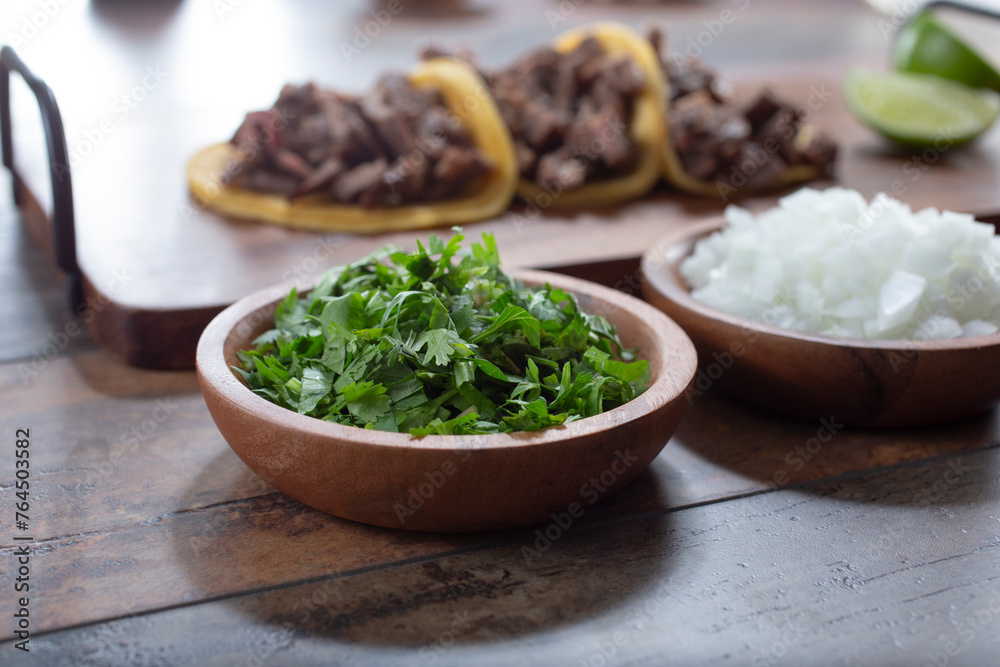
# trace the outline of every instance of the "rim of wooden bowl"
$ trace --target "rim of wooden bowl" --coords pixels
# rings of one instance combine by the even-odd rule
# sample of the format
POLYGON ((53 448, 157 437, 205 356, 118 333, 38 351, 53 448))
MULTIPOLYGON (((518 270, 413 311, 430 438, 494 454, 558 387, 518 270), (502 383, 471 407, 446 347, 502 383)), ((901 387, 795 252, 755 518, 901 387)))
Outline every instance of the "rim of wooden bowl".
POLYGON ((905 339, 872 339, 829 336, 783 328, 722 311, 697 300, 691 295, 689 287, 680 275, 674 273, 670 267, 691 254, 695 242, 727 226, 723 217, 713 217, 678 230, 655 241, 642 255, 641 264, 644 281, 662 297, 680 307, 705 319, 719 321, 731 326, 771 335, 818 345, 897 351, 942 351, 976 349, 1000 344, 1000 331, 989 335, 948 339, 909 340, 905 339))
MULTIPOLYGON (((226 358, 227 350, 236 350, 236 340, 245 337, 249 346, 250 334, 259 324, 249 326, 246 334, 237 336, 234 331, 256 313, 276 305, 296 286, 301 294, 317 281, 301 282, 291 281, 257 291, 229 306, 212 320, 202 334, 197 347, 196 367, 201 380, 215 390, 221 399, 251 410, 263 420, 314 436, 384 447, 436 450, 498 449, 544 445, 611 430, 626 422, 657 411, 681 397, 694 378, 697 367, 697 355, 693 344, 685 332, 663 312, 636 298, 613 289, 564 275, 541 271, 519 269, 506 271, 509 275, 528 284, 548 284, 579 296, 584 296, 630 313, 645 325, 659 352, 659 365, 650 364, 651 383, 645 392, 628 403, 598 415, 537 431, 473 435, 432 435, 417 437, 409 434, 372 430, 329 422, 295 413, 254 394, 231 370, 226 358)), ((274 323, 270 316, 265 316, 263 322, 274 323)))

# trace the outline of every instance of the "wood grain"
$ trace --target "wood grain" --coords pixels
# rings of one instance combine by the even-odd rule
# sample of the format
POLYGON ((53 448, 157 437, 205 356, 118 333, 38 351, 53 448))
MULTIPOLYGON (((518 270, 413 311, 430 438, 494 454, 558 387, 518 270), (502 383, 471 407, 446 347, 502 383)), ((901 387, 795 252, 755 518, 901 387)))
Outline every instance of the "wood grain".
MULTIPOLYGON (((495 542, 504 534, 419 535, 368 527, 319 513, 278 493, 249 470, 226 445, 207 412, 193 372, 155 372, 122 365, 95 351, 56 359, 28 388, 21 384, 15 364, 0 365, 0 427, 5 433, 27 425, 33 428, 33 494, 39 576, 34 622, 38 632, 114 618, 135 609, 148 610, 194 603, 275 585, 288 585, 337 572, 351 572, 495 542)), ((772 418, 708 393, 695 399, 676 434, 646 472, 617 495, 589 507, 577 525, 599 525, 668 508, 684 508, 784 488, 860 470, 993 447, 1000 439, 1000 410, 946 427, 890 431, 843 430, 817 451, 809 443, 821 425, 772 418)), ((11 454, 0 453, 0 489, 13 484, 11 454)), ((0 573, 0 609, 12 604, 7 570, 0 573)), ((0 553, 10 553, 12 545, 7 535, 0 540, 0 553)))
POLYGON ((17 210, 13 207, 9 173, 0 170, 0 283, 3 287, 4 298, 0 302, 0 362, 18 360, 29 368, 46 362, 49 357, 79 351, 95 349, 96 345, 85 327, 75 319, 69 311, 63 283, 54 266, 51 256, 31 240, 21 226, 17 210), (67 327, 76 335, 63 337, 59 334, 66 334, 67 327))
MULTIPOLYGON (((198 148, 229 136, 246 110, 269 105, 284 81, 312 78, 341 89, 360 90, 386 69, 408 67, 418 44, 428 40, 454 44, 473 40, 486 65, 508 61, 530 44, 543 44, 569 26, 610 17, 634 24, 658 20, 669 27, 672 48, 683 53, 724 10, 736 13, 721 35, 700 49, 707 63, 747 86, 769 85, 801 105, 812 122, 835 135, 842 146, 836 181, 870 196, 884 189, 918 207, 933 205, 984 214, 1000 213, 1000 194, 995 186, 1000 169, 1000 132, 973 146, 917 158, 894 151, 850 117, 838 94, 845 67, 852 62, 881 59, 885 42, 876 17, 857 4, 812 3, 808 10, 772 0, 746 5, 722 1, 673 6, 587 4, 554 23, 537 4, 521 0, 464 11, 456 7, 430 15, 409 8, 350 62, 341 52, 371 15, 337 3, 301 3, 284 12, 285 30, 269 31, 282 58, 260 62, 256 47, 242 37, 272 22, 269 10, 248 5, 224 19, 184 4, 149 21, 142 31, 169 23, 174 40, 213 27, 213 40, 187 39, 188 49, 173 49, 169 40, 150 40, 140 49, 127 38, 104 35, 93 17, 78 17, 76 34, 64 34, 75 9, 50 33, 74 45, 98 41, 117 56, 167 72, 129 113, 107 114, 114 100, 134 89, 146 76, 143 66, 97 75, 88 65, 33 48, 24 55, 34 70, 49 78, 66 114, 70 147, 80 147, 105 115, 113 129, 74 166, 80 262, 87 279, 87 298, 113 297, 91 325, 96 339, 112 354, 135 365, 163 368, 191 368, 197 335, 214 313, 242 296, 291 276, 314 275, 324 268, 356 258, 385 243, 413 246, 413 232, 363 237, 346 234, 319 235, 224 218, 200 209, 186 194, 183 165, 198 148)), ((639 256, 652 240, 673 228, 722 210, 724 204, 662 191, 627 206, 565 214, 522 207, 491 221, 467 226, 467 233, 493 232, 511 266, 579 265, 639 256)), ((776 194, 744 202, 755 209, 773 205, 776 194)))
MULTIPOLYGON (((535 556, 530 540, 512 539, 479 549, 346 576, 326 576, 309 583, 60 632, 35 640, 37 655, 52 665, 71 664, 76 655, 104 663, 165 661, 207 664, 470 664, 501 665, 614 664, 830 664, 879 665, 926 664, 943 654, 951 665, 990 665, 1000 644, 995 624, 1000 621, 1000 527, 996 519, 1000 486, 1000 449, 992 449, 805 485, 799 488, 679 511, 660 513, 566 534, 535 556)), ((289 550, 289 561, 308 555, 289 550)))
MULTIPOLYGON (((981 665, 994 663, 997 649, 1000 411, 929 429, 878 431, 845 428, 817 450, 811 443, 821 424, 771 418, 708 391, 695 399, 674 437, 648 470, 619 494, 591 507, 569 534, 528 563, 520 547, 535 547, 535 531, 413 536, 338 520, 307 508, 268 487, 232 453, 211 421, 192 372, 151 372, 125 366, 97 351, 84 331, 24 384, 18 370, 45 337, 67 325, 60 283, 22 233, 7 226, 0 320, 0 432, 28 425, 37 435, 32 453, 35 535, 33 631, 31 656, 0 643, 4 664, 366 664, 736 664, 981 665), (133 449, 127 435, 147 422, 150 429, 133 449), (171 401, 170 418, 156 422, 157 401, 171 401)), ((144 254, 150 272, 179 277, 177 296, 203 298, 198 281, 182 282, 200 263, 176 263, 186 230, 158 231, 155 212, 180 201, 169 163, 183 152, 168 145, 178 137, 198 146, 230 131, 244 109, 267 105, 291 69, 327 82, 365 80, 412 52, 414 34, 457 43, 485 22, 481 50, 497 63, 517 44, 540 43, 552 34, 543 12, 556 4, 471 2, 442 15, 417 6, 352 63, 320 57, 368 16, 369 4, 304 1, 281 6, 244 4, 220 19, 209 3, 67 3, 51 26, 21 52, 28 64, 51 81, 69 118, 73 146, 151 66, 162 65, 172 74, 79 167, 94 180, 124 175, 102 163, 118 153, 136 155, 150 198, 114 191, 113 203, 91 201, 88 248, 108 260, 100 290, 115 269, 130 271, 148 233, 161 252, 144 254), (86 71, 54 44, 93 55, 101 67, 86 71), (119 238, 102 247, 104 215, 119 238)), ((839 81, 845 56, 882 66, 886 47, 874 16, 839 0, 799 3, 758 0, 707 49, 704 57, 741 80, 839 81)), ((634 238, 659 237, 676 213, 695 216, 704 204, 660 193, 647 202, 639 224, 594 237, 605 223, 589 214, 527 230, 499 224, 502 247, 520 245, 526 264, 558 265, 563 243, 581 253, 578 262, 623 260, 603 267, 602 283, 636 290, 634 238)), ((933 196, 939 175, 970 210, 988 211, 996 193, 997 132, 971 151, 950 152, 913 182, 901 171, 906 161, 860 127, 844 127, 858 137, 842 163, 896 173, 914 203, 933 196)), ((352 239, 297 238, 292 264, 272 252, 279 239, 266 233, 236 252, 224 240, 241 226, 223 222, 201 230, 227 289, 251 291, 253 275, 312 276, 352 239)), ((583 23, 613 12, 632 24, 661 11, 680 47, 733 2, 709 1, 666 5, 582 3, 569 21, 583 23)), ((12 454, 1 447, 0 498, 10 498, 12 454)), ((0 610, 13 609, 8 567, 0 572, 0 610)), ((0 224, 15 224, 14 212, 0 176, 0 224)), ((0 17, 0 34, 20 29, 17 9, 0 17)), ((4 561, 10 553, 9 531, 0 540, 4 561)))

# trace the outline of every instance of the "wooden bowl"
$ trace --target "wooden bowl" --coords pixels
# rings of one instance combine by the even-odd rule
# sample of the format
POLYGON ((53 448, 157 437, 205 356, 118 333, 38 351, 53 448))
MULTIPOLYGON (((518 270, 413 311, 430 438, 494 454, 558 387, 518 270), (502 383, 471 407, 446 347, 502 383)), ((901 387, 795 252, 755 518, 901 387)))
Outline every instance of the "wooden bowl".
POLYGON ((199 381, 210 412, 225 439, 244 462, 270 484, 307 505, 337 516, 379 526, 429 531, 455 531, 497 529, 550 519, 553 514, 571 522, 592 503, 618 490, 650 464, 674 432, 689 402, 684 394, 696 371, 696 355, 691 341, 677 325, 655 308, 614 290, 562 275, 533 271, 510 272, 528 284, 548 284, 576 294, 583 310, 602 315, 615 325, 625 346, 638 348, 640 357, 649 360, 651 385, 640 397, 614 410, 562 426, 534 432, 460 436, 414 436, 343 426, 294 413, 253 394, 234 374, 229 366, 237 365, 236 350, 249 348, 258 334, 273 327, 273 310, 289 291, 291 284, 272 287, 248 296, 220 313, 206 328, 198 344, 196 362, 199 381))
POLYGON ((742 401, 790 417, 813 420, 828 419, 842 424, 887 427, 923 425, 966 417, 985 410, 1000 398, 1000 334, 949 340, 923 341, 884 341, 821 336, 779 328, 714 309, 694 299, 679 272, 680 262, 692 252, 695 241, 724 227, 722 219, 710 219, 658 240, 642 257, 643 293, 646 300, 669 315, 692 337, 702 364, 690 390, 693 398, 715 386, 742 401))

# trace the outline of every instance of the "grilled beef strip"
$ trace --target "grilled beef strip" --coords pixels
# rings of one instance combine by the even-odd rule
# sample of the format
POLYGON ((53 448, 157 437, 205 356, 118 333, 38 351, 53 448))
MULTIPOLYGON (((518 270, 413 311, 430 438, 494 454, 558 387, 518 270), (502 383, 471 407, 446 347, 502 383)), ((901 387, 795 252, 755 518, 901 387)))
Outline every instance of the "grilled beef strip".
POLYGON ((630 134, 635 99, 644 86, 644 76, 638 65, 627 55, 607 55, 596 38, 584 39, 572 52, 560 53, 551 48, 542 48, 528 54, 509 67, 486 76, 495 100, 513 137, 521 177, 546 188, 576 190, 590 182, 626 174, 636 165, 638 149, 630 134))
POLYGON ((765 88, 747 102, 741 103, 729 97, 714 74, 696 60, 671 58, 665 51, 663 32, 654 27, 649 33, 649 40, 658 54, 669 84, 668 125, 673 145, 686 172, 699 180, 735 184, 734 174, 741 172, 746 181, 735 187, 764 189, 778 185, 787 167, 812 164, 829 172, 836 157, 836 146, 831 139, 805 124, 801 113, 790 103, 782 100, 765 88), (752 163, 753 168, 742 168, 752 163))
POLYGON ((495 169, 491 161, 474 143, 473 138, 446 106, 438 90, 414 88, 402 75, 392 74, 383 77, 369 93, 357 98, 321 89, 312 83, 284 86, 272 110, 249 113, 231 141, 243 155, 233 181, 246 189, 292 197, 324 192, 334 203, 359 205, 367 209, 418 202, 437 201, 462 195, 475 182, 495 169))

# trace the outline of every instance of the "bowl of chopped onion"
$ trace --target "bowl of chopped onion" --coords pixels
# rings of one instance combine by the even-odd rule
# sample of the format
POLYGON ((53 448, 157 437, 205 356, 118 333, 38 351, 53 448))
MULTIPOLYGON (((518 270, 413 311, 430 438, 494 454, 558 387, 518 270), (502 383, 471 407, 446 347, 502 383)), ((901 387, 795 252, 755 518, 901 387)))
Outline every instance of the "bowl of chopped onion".
POLYGON ((644 298, 671 317, 690 335, 698 351, 701 366, 690 389, 693 398, 715 387, 751 405, 797 419, 832 419, 848 425, 887 427, 924 425, 967 417, 986 410, 1000 398, 1000 240, 993 225, 977 222, 970 215, 926 209, 915 213, 906 205, 879 193, 869 204, 859 193, 835 187, 822 192, 805 188, 779 201, 779 206, 757 215, 731 205, 723 218, 709 219, 658 240, 642 257, 644 298))

